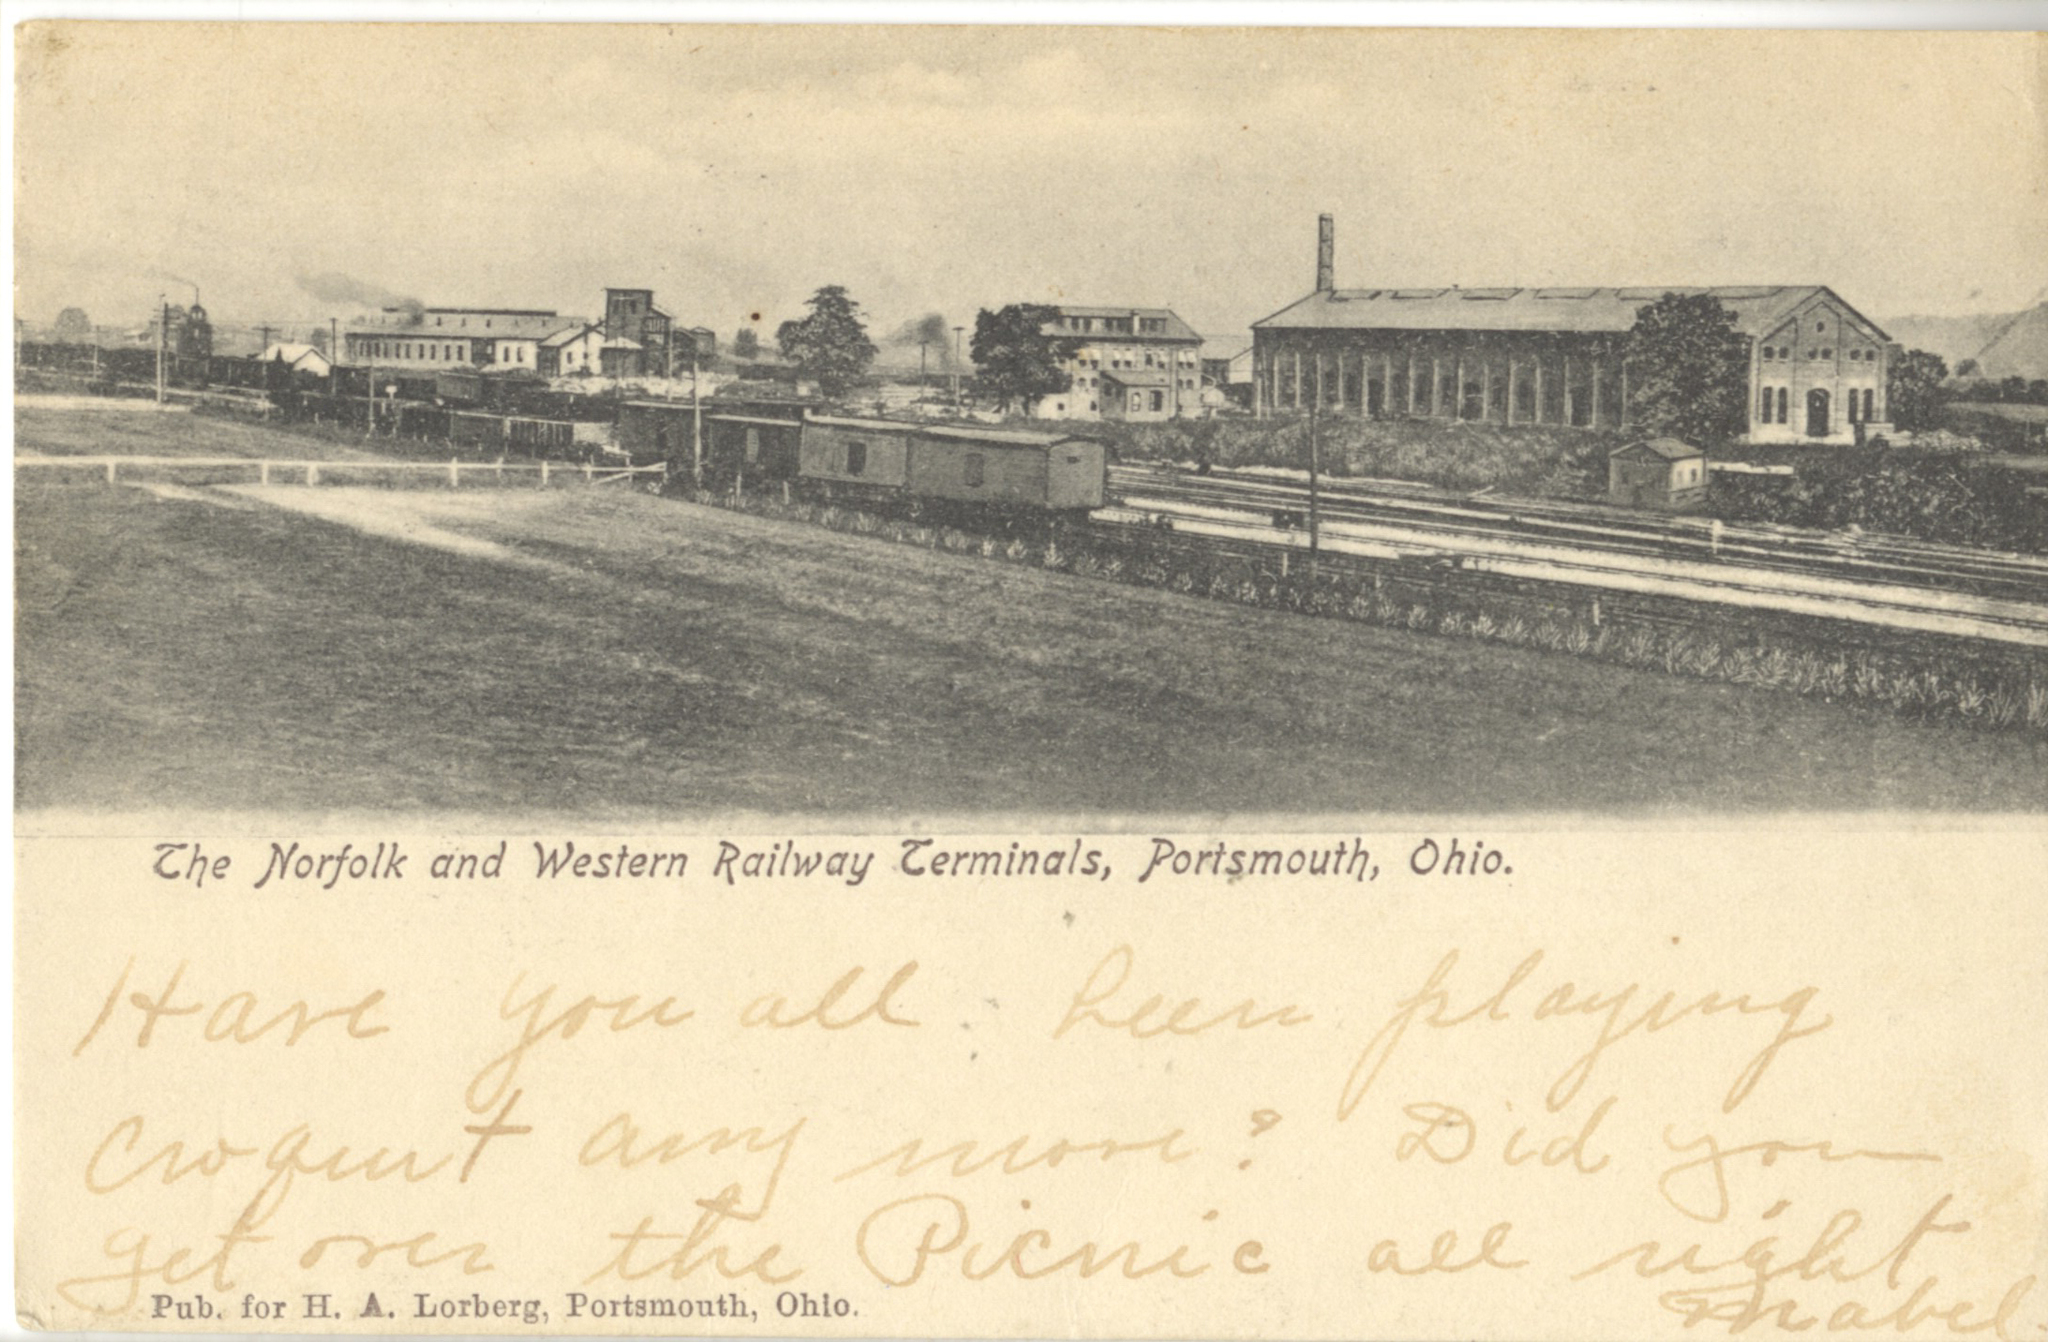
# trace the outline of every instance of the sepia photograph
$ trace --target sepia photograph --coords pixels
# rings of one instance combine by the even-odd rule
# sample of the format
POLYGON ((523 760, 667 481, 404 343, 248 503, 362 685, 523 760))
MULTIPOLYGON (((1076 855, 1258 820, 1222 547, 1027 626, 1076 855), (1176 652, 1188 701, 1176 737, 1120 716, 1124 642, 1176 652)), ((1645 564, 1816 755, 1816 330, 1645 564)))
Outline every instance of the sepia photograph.
POLYGON ((2048 38, 2027 30, 1918 31, 1811 4, 1774 29, 1703 26, 1757 6, 1606 6, 1603 26, 1528 27, 1521 4, 1414 6, 1428 26, 1345 27, 1348 5, 1023 12, 920 10, 904 21, 594 21, 555 3, 504 20, 458 1, 348 17, 261 5, 13 20, 13 821, 11 1255, 0 1255, 19 1333, 1696 1342, 1717 1337, 2048 1338, 2048 917, 2048 38))
POLYGON ((651 814, 2038 809, 2048 792, 2048 247, 2038 41, 2024 34, 41 23, 18 28, 15 382, 17 807, 62 810, 651 814))

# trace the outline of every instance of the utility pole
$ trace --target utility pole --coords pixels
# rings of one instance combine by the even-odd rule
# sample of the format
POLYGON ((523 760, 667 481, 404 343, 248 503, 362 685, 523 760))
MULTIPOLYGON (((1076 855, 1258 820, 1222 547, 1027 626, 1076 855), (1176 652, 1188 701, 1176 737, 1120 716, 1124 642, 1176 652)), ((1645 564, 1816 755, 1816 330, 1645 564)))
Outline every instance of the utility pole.
POLYGON ((962 352, 962 339, 964 332, 964 326, 954 326, 956 338, 956 353, 953 377, 953 396, 956 414, 962 409, 961 369, 964 364, 964 356, 962 352))
POLYGON ((693 488, 701 490, 703 483, 702 425, 700 379, 701 350, 697 336, 692 332, 692 478, 693 488))
POLYGON ((166 295, 159 294, 159 335, 157 345, 156 372, 156 401, 159 406, 164 405, 166 398, 166 367, 169 309, 166 295))
POLYGON ((266 324, 259 327, 260 339, 260 348, 267 350, 270 345, 270 333, 273 328, 266 324))
MULTIPOLYGON (((330 317, 330 342, 327 353, 330 372, 334 366, 341 362, 342 354, 338 332, 338 317, 330 317)), ((330 392, 334 389, 330 383, 330 392)))
POLYGON ((1312 585, 1318 577, 1319 543, 1319 404, 1312 404, 1309 422, 1309 574, 1312 585))
POLYGON ((921 407, 925 400, 926 390, 928 341, 920 340, 920 377, 919 384, 920 390, 919 403, 921 407))

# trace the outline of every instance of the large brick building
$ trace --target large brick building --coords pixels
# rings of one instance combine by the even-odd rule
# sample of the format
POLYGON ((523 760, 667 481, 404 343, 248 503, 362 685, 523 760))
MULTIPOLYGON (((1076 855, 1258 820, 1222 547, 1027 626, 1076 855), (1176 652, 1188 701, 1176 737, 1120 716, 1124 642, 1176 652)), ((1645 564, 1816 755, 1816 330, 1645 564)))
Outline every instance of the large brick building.
POLYGON ((1040 418, 1154 421, 1201 413, 1199 352, 1203 338, 1169 309, 1060 306, 1042 332, 1057 339, 1066 351, 1060 365, 1073 378, 1068 391, 1039 398, 1030 405, 1030 414, 1040 418))
POLYGON ((1259 413, 1290 413, 1319 405, 1327 411, 1378 416, 1409 415, 1520 424, 1551 423, 1617 429, 1626 423, 1629 391, 1625 341, 1640 308, 1668 293, 1709 293, 1733 314, 1748 351, 1748 441, 1846 443, 1890 430, 1885 384, 1890 342, 1888 335, 1824 285, 1671 287, 1336 289, 1332 222, 1324 215, 1320 229, 1315 291, 1253 326, 1254 404, 1259 413))

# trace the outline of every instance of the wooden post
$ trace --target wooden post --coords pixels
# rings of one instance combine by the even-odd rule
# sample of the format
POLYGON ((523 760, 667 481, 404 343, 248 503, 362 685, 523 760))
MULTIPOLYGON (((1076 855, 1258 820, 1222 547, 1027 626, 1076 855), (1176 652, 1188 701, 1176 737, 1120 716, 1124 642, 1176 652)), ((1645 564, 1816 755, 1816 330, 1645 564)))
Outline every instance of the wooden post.
POLYGON ((106 461, 105 470, 106 483, 112 485, 116 483, 117 469, 117 459, 110 458, 106 461))
POLYGON ((1562 360, 1562 395, 1565 425, 1570 426, 1575 425, 1576 421, 1574 410, 1574 396, 1571 379, 1571 361, 1569 353, 1565 353, 1562 360))
POLYGON ((544 457, 540 464, 540 479, 541 487, 545 489, 548 485, 550 476, 550 462, 544 457))
POLYGON ((317 485, 319 480, 319 464, 308 462, 306 476, 306 485, 311 486, 317 485))
POLYGON ((459 488, 459 460, 451 457, 448 467, 448 483, 450 488, 459 488))
POLYGON ((1535 358, 1534 375, 1535 409, 1534 422, 1539 425, 1543 422, 1544 404, 1543 363, 1542 353, 1540 346, 1535 358))
POLYGON ((1482 394, 1479 419, 1484 423, 1490 411, 1492 362, 1489 351, 1482 356, 1481 372, 1482 394))
POLYGON ((1302 407, 1303 393, 1303 383, 1301 353, 1298 346, 1293 352, 1294 377, 1292 403, 1293 408, 1298 411, 1302 407))
POLYGON ((1406 390, 1404 412, 1412 416, 1414 412, 1417 366, 1415 351, 1412 344, 1408 348, 1406 390))
POLYGON ((270 482, 270 475, 271 463, 267 460, 260 463, 259 479, 259 483, 267 486, 270 482))
POLYGON ((582 470, 586 483, 590 483, 593 479, 594 474, 593 463, 586 461, 583 465, 582 470))
POLYGON ((1590 428, 1599 428, 1600 392, 1600 361, 1597 355, 1591 360, 1589 390, 1590 404, 1589 411, 1590 428))

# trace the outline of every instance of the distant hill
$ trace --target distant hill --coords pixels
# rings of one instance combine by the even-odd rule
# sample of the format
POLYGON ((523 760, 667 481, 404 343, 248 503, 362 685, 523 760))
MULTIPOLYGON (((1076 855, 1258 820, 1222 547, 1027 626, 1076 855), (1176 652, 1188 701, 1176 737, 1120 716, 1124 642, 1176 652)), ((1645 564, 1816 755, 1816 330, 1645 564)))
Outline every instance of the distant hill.
POLYGON ((1977 359, 1980 376, 1996 379, 2016 374, 2030 379, 2048 377, 2048 302, 2019 313, 1954 316, 1909 316, 1890 319, 1880 323, 1906 349, 1923 349, 1942 356, 1953 372, 1964 360, 1977 359))

